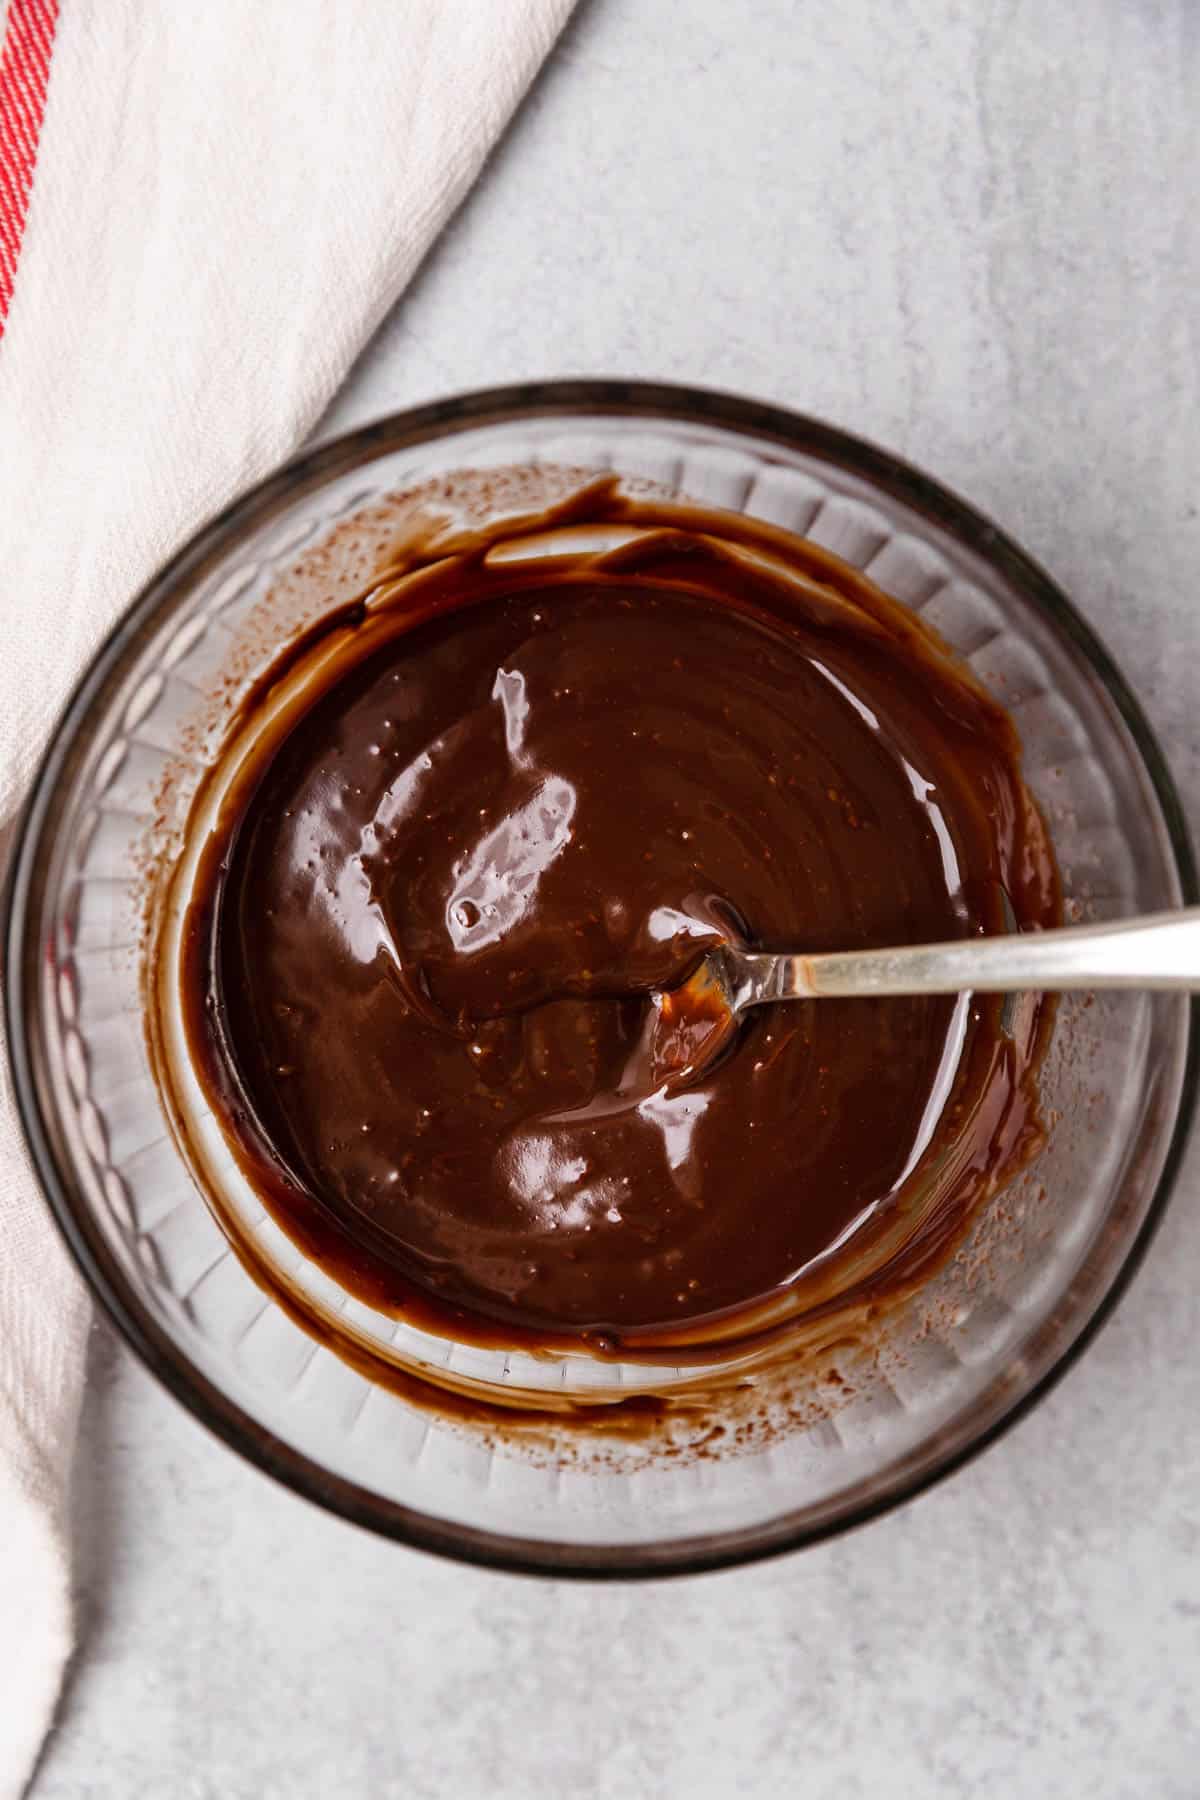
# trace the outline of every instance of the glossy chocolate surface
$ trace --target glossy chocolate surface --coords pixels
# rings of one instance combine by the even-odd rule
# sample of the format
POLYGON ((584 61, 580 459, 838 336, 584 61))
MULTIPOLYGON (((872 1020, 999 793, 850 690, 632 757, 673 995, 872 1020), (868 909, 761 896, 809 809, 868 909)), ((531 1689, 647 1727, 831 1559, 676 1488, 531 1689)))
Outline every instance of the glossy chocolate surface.
MULTIPOLYGON (((827 553, 720 515, 628 503, 600 491, 593 508, 641 533, 608 555, 501 560, 488 543, 427 560, 327 624, 281 666, 290 693, 224 804, 187 920, 185 970, 192 1051, 225 1129, 281 1223, 349 1287, 373 1303, 488 1342, 697 1343, 784 1291, 844 1292, 867 1274, 884 1288, 961 1223, 1040 1141, 1034 1075, 1047 1015, 1035 1004, 1012 1036, 996 1002, 942 999, 827 1001, 758 1009, 700 1080, 672 1085, 646 1056, 653 993, 676 984, 721 937, 818 950, 915 942, 1005 929, 1004 895, 1022 928, 1058 922, 1054 859, 1020 775, 1010 720, 904 611, 827 553)), ((246 733, 277 686, 260 690, 241 721, 246 733)))

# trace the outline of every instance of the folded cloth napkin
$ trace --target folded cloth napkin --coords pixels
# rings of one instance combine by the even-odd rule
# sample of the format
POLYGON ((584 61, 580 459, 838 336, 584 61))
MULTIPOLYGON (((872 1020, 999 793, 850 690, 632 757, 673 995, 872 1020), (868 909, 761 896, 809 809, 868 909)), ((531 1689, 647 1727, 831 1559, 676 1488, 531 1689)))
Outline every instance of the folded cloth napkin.
MULTIPOLYGON (((0 0, 0 850, 52 721, 87 655, 123 604, 185 533, 292 450, 311 427, 474 177, 568 13, 573 0, 213 0, 199 7, 142 0, 0 0)), ((63 1495, 80 1396, 87 1306, 25 1161, 4 1062, 0 1066, 0 1800, 19 1794, 45 1732, 72 1640, 63 1495)))

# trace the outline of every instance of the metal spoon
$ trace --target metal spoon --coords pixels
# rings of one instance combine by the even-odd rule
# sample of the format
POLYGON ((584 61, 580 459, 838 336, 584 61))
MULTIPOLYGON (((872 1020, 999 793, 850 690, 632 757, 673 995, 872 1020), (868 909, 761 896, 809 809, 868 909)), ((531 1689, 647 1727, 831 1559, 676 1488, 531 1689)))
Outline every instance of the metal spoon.
POLYGON ((746 951, 727 944, 711 951, 683 985, 657 996, 655 1063, 660 1072, 676 1075, 708 1064, 730 1035, 740 1015, 750 1006, 786 1000, 1036 990, 1131 988, 1160 991, 1200 989, 1200 906, 1114 922, 1008 936, 969 938, 927 945, 815 955, 746 951))

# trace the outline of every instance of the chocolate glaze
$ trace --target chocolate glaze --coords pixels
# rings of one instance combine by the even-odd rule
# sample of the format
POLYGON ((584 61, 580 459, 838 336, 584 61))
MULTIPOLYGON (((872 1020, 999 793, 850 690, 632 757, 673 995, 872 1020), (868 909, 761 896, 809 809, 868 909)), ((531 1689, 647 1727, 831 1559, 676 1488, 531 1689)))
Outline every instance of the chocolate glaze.
POLYGON ((693 1085, 662 1083, 646 1054, 654 991, 675 985, 723 935, 817 951, 1003 931, 1005 893, 1022 928, 1058 923, 1057 882, 1044 829, 1019 775, 1017 738, 1007 716, 909 615, 826 552, 729 516, 631 502, 597 488, 585 516, 640 526, 640 536, 606 555, 503 561, 486 541, 450 556, 412 552, 394 579, 296 645, 247 705, 239 730, 255 744, 221 810, 186 917, 183 973, 190 1051, 233 1147, 287 1231, 369 1302, 479 1341, 695 1346, 736 1332, 782 1293, 820 1305, 869 1276, 882 1291, 960 1231, 971 1212, 1040 1142, 1034 1075, 1049 1013, 1035 1002, 1014 1036, 991 1001, 886 998, 759 1009, 693 1085))

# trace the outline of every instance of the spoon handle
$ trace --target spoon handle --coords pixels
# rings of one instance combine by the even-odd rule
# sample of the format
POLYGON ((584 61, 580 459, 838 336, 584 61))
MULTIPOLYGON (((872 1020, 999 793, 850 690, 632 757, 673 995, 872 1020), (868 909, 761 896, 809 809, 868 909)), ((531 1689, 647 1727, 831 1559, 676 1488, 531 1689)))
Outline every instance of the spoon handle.
POLYGON ((1108 988, 1138 988, 1146 990, 1200 990, 1200 910, 1199 906, 1115 922, 1003 937, 970 938, 929 945, 806 956, 766 953, 738 954, 732 985, 739 1006, 790 998, 951 993, 1108 988))

